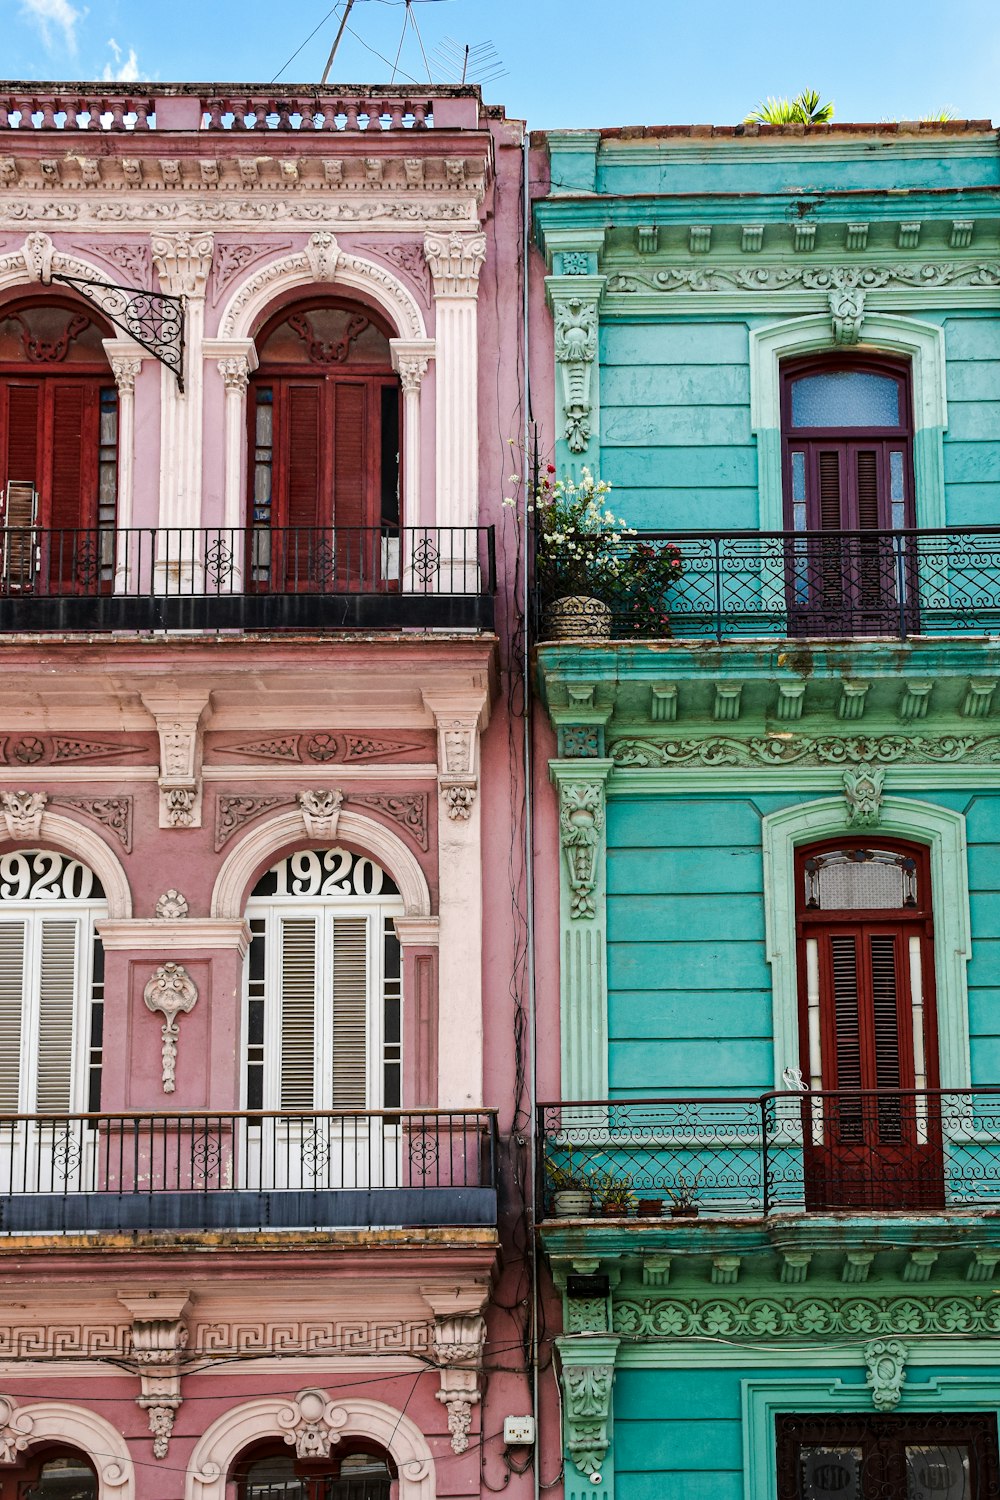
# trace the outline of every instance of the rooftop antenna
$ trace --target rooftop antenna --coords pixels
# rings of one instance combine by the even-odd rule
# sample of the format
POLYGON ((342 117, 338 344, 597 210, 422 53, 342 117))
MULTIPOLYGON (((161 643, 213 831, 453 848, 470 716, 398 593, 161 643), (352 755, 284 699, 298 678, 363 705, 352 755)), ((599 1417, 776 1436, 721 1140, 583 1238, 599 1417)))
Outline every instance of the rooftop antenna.
POLYGON ((347 22, 356 0, 346 0, 344 11, 320 82, 321 87, 326 85, 340 43, 347 25, 347 22))
POLYGON ((508 73, 493 43, 488 40, 475 46, 460 43, 453 38, 447 37, 436 47, 433 57, 436 72, 440 73, 442 81, 464 85, 469 82, 484 85, 495 81, 508 73))

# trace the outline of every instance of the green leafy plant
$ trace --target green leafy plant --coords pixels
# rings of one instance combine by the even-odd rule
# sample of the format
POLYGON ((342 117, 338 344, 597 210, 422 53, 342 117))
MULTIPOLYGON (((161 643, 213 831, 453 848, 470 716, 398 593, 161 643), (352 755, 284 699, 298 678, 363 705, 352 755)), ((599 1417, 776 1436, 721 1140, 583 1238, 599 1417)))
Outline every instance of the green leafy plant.
POLYGON ((594 1195, 601 1207, 624 1216, 630 1211, 636 1201, 635 1195, 632 1190, 633 1178, 631 1174, 620 1175, 608 1172, 595 1175, 591 1184, 594 1195))
POLYGON ((569 1148, 564 1161, 557 1160, 550 1155, 546 1155, 545 1162, 546 1178, 553 1193, 578 1191, 590 1193, 591 1183, 588 1175, 582 1166, 578 1167, 574 1162, 573 1151, 569 1148))
POLYGON ((745 117, 746 122, 779 125, 796 123, 809 124, 826 124, 834 119, 834 105, 832 101, 826 103, 815 89, 802 90, 794 99, 770 96, 759 103, 755 110, 745 117))
POLYGON ((697 1201, 696 1192, 702 1173, 689 1173, 679 1169, 675 1174, 672 1182, 666 1185, 666 1191, 674 1208, 679 1211, 690 1211, 696 1208, 697 1201))

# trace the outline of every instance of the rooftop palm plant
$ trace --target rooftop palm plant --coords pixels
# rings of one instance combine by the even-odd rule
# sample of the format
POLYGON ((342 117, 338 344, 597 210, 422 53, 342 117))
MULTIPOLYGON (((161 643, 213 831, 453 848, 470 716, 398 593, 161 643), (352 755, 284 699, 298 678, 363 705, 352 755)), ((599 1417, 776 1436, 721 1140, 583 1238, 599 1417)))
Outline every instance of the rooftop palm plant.
POLYGON ((816 90, 808 89, 800 92, 794 99, 769 97, 761 102, 746 118, 746 122, 779 125, 796 123, 809 124, 827 124, 834 118, 834 105, 832 101, 824 102, 816 90))

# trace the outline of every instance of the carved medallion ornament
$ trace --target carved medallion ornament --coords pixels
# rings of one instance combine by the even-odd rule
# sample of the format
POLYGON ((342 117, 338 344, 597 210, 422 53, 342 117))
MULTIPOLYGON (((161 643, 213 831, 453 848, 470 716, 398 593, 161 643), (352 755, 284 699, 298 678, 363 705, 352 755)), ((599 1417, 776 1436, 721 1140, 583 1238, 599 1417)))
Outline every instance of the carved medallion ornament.
POLYGON ((297 800, 301 810, 306 832, 310 838, 335 839, 344 796, 340 790, 325 789, 300 792, 297 800))
POLYGON ((608 754, 620 768, 654 768, 685 765, 698 766, 749 767, 800 765, 834 766, 865 763, 886 765, 908 761, 912 762, 994 764, 1000 763, 1000 736, 943 735, 938 737, 896 735, 795 737, 761 736, 742 739, 723 737, 660 740, 648 739, 621 739, 610 743, 608 754))
POLYGON ((295 1448, 298 1459, 329 1459, 332 1446, 340 1441, 340 1429, 346 1424, 347 1414, 333 1402, 325 1389, 309 1388, 299 1392, 293 1403, 278 1412, 277 1423, 283 1430, 285 1443, 295 1448))
POLYGON ((49 740, 28 734, 0 742, 0 760, 9 764, 30 765, 49 762, 56 764, 86 760, 96 760, 120 757, 126 755, 145 756, 145 746, 94 741, 56 735, 49 740))
POLYGON ((866 1345, 863 1354, 867 1370, 867 1382, 872 1391, 873 1404, 878 1411, 892 1411, 898 1406, 902 1395, 902 1387, 906 1380, 905 1367, 907 1356, 907 1347, 899 1340, 877 1340, 866 1345))
POLYGON ((186 898, 176 889, 170 889, 160 896, 155 906, 155 917, 160 920, 179 920, 189 917, 189 904, 186 898))
POLYGON ((164 1019, 161 1030, 162 1084, 164 1093, 174 1093, 176 1086, 177 1049, 179 1037, 178 1018, 180 1014, 190 1012, 198 1000, 198 989, 182 965, 170 961, 157 968, 143 990, 144 1003, 152 1013, 159 1013, 164 1019))
POLYGON ((0 1396, 0 1465, 11 1466, 19 1464, 21 1460, 20 1456, 29 1445, 34 1426, 34 1422, 30 1414, 18 1410, 16 1402, 11 1397, 0 1396))
POLYGON ((40 833, 42 816, 48 799, 44 792, 19 791, 0 791, 0 807, 6 828, 7 836, 12 839, 37 839, 40 833))
POLYGON ((604 785, 596 782, 562 782, 559 788, 560 806, 559 823, 561 844, 567 864, 570 895, 570 916, 574 919, 594 917, 595 913, 595 889, 597 882, 598 858, 605 825, 604 785))
POLYGON ((230 754, 291 763, 313 762, 323 764, 335 761, 357 761, 427 751, 422 742, 390 740, 364 735, 318 731, 308 735, 291 734, 232 745, 211 746, 216 755, 230 754))

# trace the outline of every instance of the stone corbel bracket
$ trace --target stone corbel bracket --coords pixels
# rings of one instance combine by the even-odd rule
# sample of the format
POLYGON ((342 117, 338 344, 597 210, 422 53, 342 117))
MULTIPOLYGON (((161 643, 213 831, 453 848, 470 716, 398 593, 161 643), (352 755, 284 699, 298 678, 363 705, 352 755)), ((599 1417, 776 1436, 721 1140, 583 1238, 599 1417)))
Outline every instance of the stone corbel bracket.
POLYGON ((554 321, 554 349, 564 422, 562 435, 570 452, 577 455, 586 452, 592 440, 598 437, 593 416, 598 405, 592 390, 598 343, 600 297, 605 283, 604 276, 547 277, 546 290, 554 321))
POLYGON ((438 785, 444 808, 450 820, 460 823, 469 821, 478 790, 479 734, 484 725, 485 696, 477 693, 473 696, 451 699, 424 694, 425 707, 433 714, 437 733, 438 765, 438 785))
POLYGON ((35 840, 40 837, 42 816, 47 802, 47 795, 43 792, 19 791, 0 791, 0 807, 8 838, 22 840, 28 839, 35 840))
POLYGON ((906 1377, 905 1368, 908 1356, 907 1345, 897 1340, 877 1340, 864 1345, 863 1356, 867 1371, 867 1384, 871 1388, 873 1404, 878 1411, 893 1411, 899 1404, 906 1377))
POLYGON ((167 1458, 176 1413, 182 1402, 181 1385, 182 1359, 188 1340, 186 1316, 190 1301, 189 1292, 170 1293, 118 1291, 118 1299, 132 1316, 131 1340, 133 1361, 140 1381, 140 1392, 136 1404, 147 1412, 150 1431, 153 1437, 153 1452, 156 1459, 167 1458))
POLYGON ((460 1454, 468 1451, 473 1409, 481 1400, 480 1380, 486 1331, 482 1311, 488 1289, 478 1281, 466 1285, 442 1290, 435 1287, 420 1287, 421 1294, 435 1315, 431 1351, 440 1372, 440 1385, 435 1397, 447 1408, 447 1421, 453 1453, 460 1454))
POLYGON ((163 1016, 162 1037, 162 1084, 164 1093, 174 1093, 176 1086, 177 1047, 179 1038, 178 1016, 182 1013, 189 1013, 197 1002, 199 990, 182 965, 171 961, 158 967, 144 987, 143 1000, 148 1009, 163 1016))
POLYGON ((556 1340, 560 1355, 560 1375, 563 1397, 564 1446, 577 1469, 594 1483, 598 1483, 609 1445, 616 1354, 620 1340, 616 1337, 589 1336, 585 1339, 561 1337, 556 1340))
POLYGON ((561 780, 559 784, 559 819, 560 839, 567 868, 567 877, 570 896, 570 915, 572 919, 591 918, 596 914, 595 892, 598 882, 598 862, 602 855, 605 824, 605 789, 603 781, 582 779, 578 781, 561 780))
POLYGON ((160 772, 158 783, 160 793, 159 824, 160 828, 196 828, 201 826, 202 808, 201 758, 202 752, 202 719, 206 706, 204 697, 192 702, 161 698, 157 694, 143 693, 143 702, 155 719, 160 747, 160 772))
POLYGON ((30 1414, 18 1410, 17 1403, 13 1398, 0 1395, 0 1466, 13 1466, 19 1464, 21 1453, 28 1447, 34 1427, 34 1422, 30 1414))

